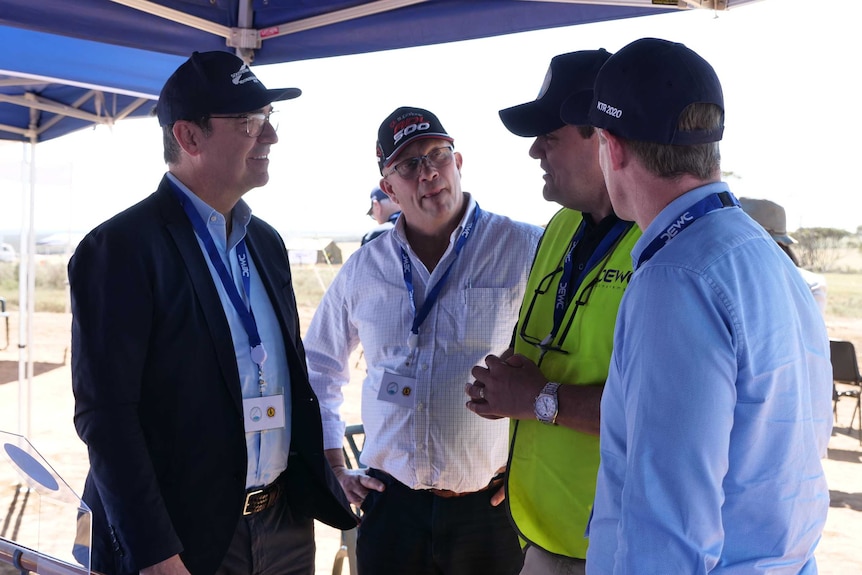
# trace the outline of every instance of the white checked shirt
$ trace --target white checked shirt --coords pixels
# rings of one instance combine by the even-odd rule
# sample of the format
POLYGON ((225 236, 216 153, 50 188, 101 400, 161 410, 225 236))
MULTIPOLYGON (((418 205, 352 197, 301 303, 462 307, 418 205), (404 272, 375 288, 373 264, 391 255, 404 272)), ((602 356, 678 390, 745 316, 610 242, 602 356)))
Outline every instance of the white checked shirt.
POLYGON ((466 193, 469 205, 464 217, 450 238, 449 248, 430 275, 405 239, 403 216, 392 229, 358 250, 345 263, 317 309, 305 339, 310 382, 321 403, 325 449, 341 448, 345 424, 338 413, 343 400, 342 386, 348 384, 350 375, 349 355, 361 341, 368 369, 363 384, 361 409, 366 438, 361 459, 366 466, 385 471, 412 489, 446 489, 458 492, 476 491, 486 486, 496 470, 506 464, 508 445, 508 419, 486 420, 467 410, 464 384, 473 380, 470 371, 474 365, 484 365, 485 355, 502 353, 509 345, 536 246, 542 229, 483 211, 457 259, 454 246, 465 223, 471 221, 477 203, 466 193), (419 330, 419 343, 414 357, 410 359, 408 340, 413 318, 401 262, 402 245, 412 259, 416 309, 420 309, 429 290, 434 287, 454 259, 452 269, 437 300, 419 330), (414 379, 412 408, 377 399, 385 371, 414 379))

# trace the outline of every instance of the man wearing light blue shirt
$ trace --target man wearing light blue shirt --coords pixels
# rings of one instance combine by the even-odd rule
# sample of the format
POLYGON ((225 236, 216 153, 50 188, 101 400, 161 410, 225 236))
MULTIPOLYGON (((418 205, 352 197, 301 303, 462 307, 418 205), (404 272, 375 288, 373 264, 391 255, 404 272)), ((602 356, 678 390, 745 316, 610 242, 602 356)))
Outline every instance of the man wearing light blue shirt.
POLYGON ((718 142, 723 133, 724 107, 720 83, 710 65, 686 46, 656 39, 641 39, 626 46, 609 59, 597 77, 590 120, 599 130, 601 163, 615 212, 645 230, 632 253, 635 272, 619 309, 610 371, 602 400, 600 441, 601 457, 594 511, 589 527, 588 574, 658 573, 665 574, 817 573, 814 556, 829 506, 829 495, 821 463, 831 434, 831 373, 828 338, 814 298, 792 264, 759 225, 749 219, 720 177, 718 142))

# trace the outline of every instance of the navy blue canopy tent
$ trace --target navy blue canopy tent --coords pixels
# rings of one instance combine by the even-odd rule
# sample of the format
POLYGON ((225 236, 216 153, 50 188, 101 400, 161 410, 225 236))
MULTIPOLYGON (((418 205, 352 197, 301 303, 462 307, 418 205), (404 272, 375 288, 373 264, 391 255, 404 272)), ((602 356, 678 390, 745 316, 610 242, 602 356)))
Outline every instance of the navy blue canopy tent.
POLYGON ((357 1, 353 0, 80 0, 3 0, 0 24, 178 55, 187 55, 193 50, 233 49, 248 62, 265 64, 376 51, 487 37, 517 32, 634 17, 691 8, 726 10, 755 0, 394 0, 357 1))
POLYGON ((33 142, 44 141, 95 124, 111 124, 124 118, 149 114, 163 83, 184 58, 177 56, 104 44, 20 29, 0 27, 0 139, 33 142))

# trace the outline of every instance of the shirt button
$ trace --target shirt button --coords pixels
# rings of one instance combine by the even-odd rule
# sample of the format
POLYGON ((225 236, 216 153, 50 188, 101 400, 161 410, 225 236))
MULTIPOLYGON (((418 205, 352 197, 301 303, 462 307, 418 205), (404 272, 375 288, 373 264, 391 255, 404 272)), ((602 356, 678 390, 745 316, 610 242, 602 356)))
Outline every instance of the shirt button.
POLYGON ((423 402, 419 402, 417 405, 417 411, 420 411, 424 409, 424 404, 423 402))
POLYGON ((429 366, 428 365, 427 363, 422 365, 422 369, 425 371, 427 371, 429 366))
POLYGON ((211 222, 215 222, 217 221, 217 217, 213 215, 214 216, 211 216, 210 220, 211 222))

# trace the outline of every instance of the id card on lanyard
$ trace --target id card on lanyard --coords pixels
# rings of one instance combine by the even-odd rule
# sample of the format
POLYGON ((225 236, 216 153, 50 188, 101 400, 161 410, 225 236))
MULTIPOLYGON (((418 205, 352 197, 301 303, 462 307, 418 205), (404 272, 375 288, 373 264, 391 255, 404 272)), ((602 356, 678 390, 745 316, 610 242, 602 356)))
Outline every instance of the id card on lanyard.
MULTIPOLYGON (((408 252, 401 246, 400 255, 404 281, 413 315, 413 320, 408 336, 408 356, 405 361, 405 366, 410 366, 416 354, 419 344, 419 328, 425 320, 439 297, 455 262, 475 229, 481 211, 477 203, 471 221, 465 225, 456 241, 454 250, 455 254, 452 260, 441 277, 428 293, 422 307, 417 311, 415 303, 415 288, 413 282, 413 267, 408 252)), ((415 403, 415 395, 416 379, 412 377, 386 372, 376 399, 411 409, 415 403)))

